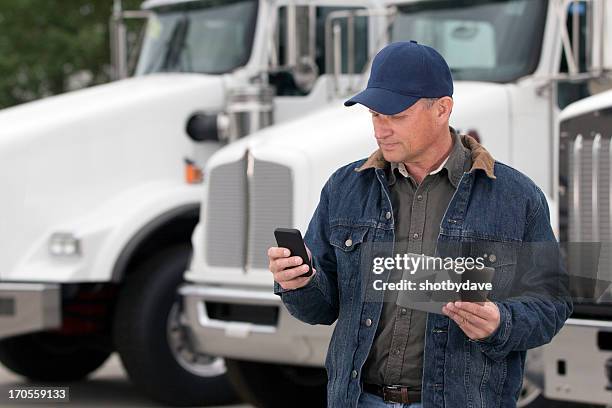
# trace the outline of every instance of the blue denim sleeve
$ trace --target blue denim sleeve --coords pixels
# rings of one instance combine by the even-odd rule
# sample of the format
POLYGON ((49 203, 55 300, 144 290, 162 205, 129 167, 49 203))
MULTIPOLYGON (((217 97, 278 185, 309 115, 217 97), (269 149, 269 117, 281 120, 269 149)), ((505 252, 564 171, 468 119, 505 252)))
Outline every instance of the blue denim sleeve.
MULTIPOLYGON (((539 201, 528 218, 523 242, 535 248, 531 256, 537 257, 542 248, 547 249, 553 248, 557 257, 555 262, 544 263, 548 267, 536 268, 523 275, 523 282, 521 286, 525 288, 540 288, 545 287, 549 289, 533 291, 526 290, 522 295, 495 302, 500 312, 500 325, 494 333, 485 339, 476 340, 483 352, 492 359, 498 361, 503 359, 511 351, 531 349, 550 342, 559 331, 572 312, 573 307, 569 292, 567 271, 563 266, 559 258, 558 245, 550 224, 550 216, 546 199, 541 190, 537 189, 539 201)), ((549 256, 548 251, 544 256, 549 256)))
POLYGON ((332 184, 333 174, 323 188, 320 196, 320 200, 311 220, 304 238, 305 243, 312 253, 313 266, 316 272, 305 286, 292 290, 283 289, 278 283, 274 281, 274 293, 280 296, 284 304, 292 316, 306 323, 331 325, 338 319, 339 304, 335 250, 330 244, 329 209, 329 199, 333 189, 332 184))

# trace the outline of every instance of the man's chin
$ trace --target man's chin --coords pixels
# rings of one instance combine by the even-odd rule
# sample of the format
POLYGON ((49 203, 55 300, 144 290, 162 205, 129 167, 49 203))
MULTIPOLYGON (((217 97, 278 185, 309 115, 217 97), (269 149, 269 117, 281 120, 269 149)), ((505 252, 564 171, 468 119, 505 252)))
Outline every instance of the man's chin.
POLYGON ((389 151, 382 148, 381 147, 381 151, 384 158, 387 162, 398 162, 402 161, 402 155, 397 152, 389 151))

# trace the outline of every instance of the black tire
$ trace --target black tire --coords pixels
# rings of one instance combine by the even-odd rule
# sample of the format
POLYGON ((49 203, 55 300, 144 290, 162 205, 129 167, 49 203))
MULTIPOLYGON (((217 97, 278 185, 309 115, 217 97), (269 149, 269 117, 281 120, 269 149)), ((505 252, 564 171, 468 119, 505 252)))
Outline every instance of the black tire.
POLYGON ((77 381, 82 379, 102 365, 110 355, 110 351, 89 347, 96 342, 84 337, 70 336, 47 332, 41 332, 7 338, 0 341, 0 362, 10 370, 33 381, 52 382, 64 382, 77 381))
POLYGON ((228 375, 237 392, 243 400, 259 408, 283 408, 288 406, 300 408, 315 408, 326 407, 327 385, 327 377, 325 369, 321 368, 281 365, 226 359, 226 364, 228 375))
POLYGON ((152 398, 165 404, 175 406, 218 405, 237 401, 236 395, 226 375, 223 367, 210 376, 198 375, 184 368, 174 355, 168 337, 168 320, 172 310, 179 305, 176 290, 182 282, 191 251, 187 243, 168 248, 149 258, 127 277, 119 297, 115 315, 113 332, 114 342, 123 364, 131 380, 139 389, 152 398))

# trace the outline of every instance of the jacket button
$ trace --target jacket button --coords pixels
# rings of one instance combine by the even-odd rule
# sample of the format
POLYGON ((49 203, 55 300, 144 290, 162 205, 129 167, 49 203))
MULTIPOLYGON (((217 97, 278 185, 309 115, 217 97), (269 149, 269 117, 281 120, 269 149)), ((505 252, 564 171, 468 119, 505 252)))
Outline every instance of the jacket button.
POLYGON ((418 233, 414 233, 413 235, 413 239, 419 239, 419 235, 418 233))
POLYGON ((387 211, 385 215, 386 219, 390 219, 391 217, 391 212, 387 211))
POLYGON ((368 317, 365 321, 365 325, 368 327, 370 327, 372 324, 372 320, 369 318, 368 317))
POLYGON ((355 370, 354 369, 351 373, 352 378, 357 378, 358 374, 359 373, 355 370))
POLYGON ((489 256, 489 261, 491 262, 495 262, 496 260, 496 255, 492 254, 490 255, 489 256))
MULTIPOLYGON (((442 329, 435 328, 431 331, 434 333, 446 333, 446 330, 442 329)), ((471 340, 470 338, 469 340, 471 340)))
POLYGON ((407 314, 407 310, 406 308, 402 308, 401 310, 401 314, 403 315, 407 314))
POLYGON ((350 238, 345 241, 345 246, 350 247, 352 244, 353 243, 351 239, 350 238))

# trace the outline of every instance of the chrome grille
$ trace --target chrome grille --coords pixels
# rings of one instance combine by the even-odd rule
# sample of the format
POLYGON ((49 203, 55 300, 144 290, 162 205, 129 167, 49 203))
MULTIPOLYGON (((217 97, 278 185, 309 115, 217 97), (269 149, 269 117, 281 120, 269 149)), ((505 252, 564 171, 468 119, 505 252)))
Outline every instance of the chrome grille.
POLYGON ((570 243, 570 269, 573 276, 578 278, 572 284, 572 293, 576 300, 589 303, 597 299, 601 299, 612 278, 612 203, 610 198, 612 175, 612 148, 610 137, 597 132, 590 132, 586 134, 576 133, 567 143, 567 212, 568 216, 567 229, 567 238, 570 243))
POLYGON ((267 248, 276 245, 273 232, 276 227, 289 227, 293 226, 292 214, 293 202, 292 177, 290 169, 280 164, 254 159, 253 164, 253 172, 248 184, 249 198, 249 210, 250 216, 248 222, 248 247, 247 266, 255 268, 268 268, 267 248))
POLYGON ((205 211, 206 233, 205 242, 207 263, 212 266, 248 268, 268 268, 267 248, 276 245, 273 232, 276 227, 289 227, 293 225, 292 211, 293 205, 292 174, 288 167, 272 162, 253 159, 251 155, 246 155, 242 160, 213 168, 208 176, 209 186, 205 211))
POLYGON ((226 164, 213 168, 208 176, 209 186, 205 211, 206 233, 205 245, 208 264, 213 266, 242 267, 245 263, 247 222, 248 218, 247 207, 247 187, 246 174, 247 162, 245 158, 239 161, 226 164))
POLYGON ((569 241, 574 242, 612 242, 611 230, 612 210, 610 199, 610 191, 612 151, 610 149, 610 139, 597 134, 592 137, 586 138, 582 135, 577 135, 570 145, 568 165, 568 195, 570 212, 569 223, 569 241))

